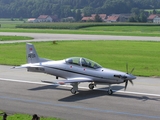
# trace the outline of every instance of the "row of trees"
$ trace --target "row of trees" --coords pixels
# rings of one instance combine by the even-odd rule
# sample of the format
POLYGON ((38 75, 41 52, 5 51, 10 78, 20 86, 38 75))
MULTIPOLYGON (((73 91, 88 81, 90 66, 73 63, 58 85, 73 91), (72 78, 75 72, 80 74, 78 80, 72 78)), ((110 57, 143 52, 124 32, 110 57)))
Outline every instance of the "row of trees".
POLYGON ((3 18, 18 18, 23 17, 21 18, 37 17, 42 14, 51 15, 58 15, 59 18, 63 18, 67 17, 72 16, 76 18, 76 20, 79 20, 80 19, 79 15, 83 12, 85 16, 88 16, 94 13, 97 14, 101 13, 103 14, 107 14, 118 13, 116 14, 123 13, 130 13, 133 8, 144 9, 155 9, 159 8, 160 4, 160 0, 0 0, 0 17, 3 18))

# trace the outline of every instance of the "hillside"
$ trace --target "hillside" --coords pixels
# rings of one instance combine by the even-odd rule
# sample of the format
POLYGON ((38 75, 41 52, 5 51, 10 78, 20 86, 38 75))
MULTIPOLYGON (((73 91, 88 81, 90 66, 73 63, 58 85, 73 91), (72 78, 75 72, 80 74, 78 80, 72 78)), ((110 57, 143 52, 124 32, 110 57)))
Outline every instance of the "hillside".
POLYGON ((77 9, 80 9, 85 15, 89 15, 93 13, 103 13, 107 14, 118 13, 130 13, 132 8, 147 9, 158 9, 160 5, 160 0, 0 0, 0 18, 18 18, 23 17, 21 18, 37 17, 42 14, 52 15, 56 15, 55 14, 59 16, 59 18, 62 18, 70 16, 75 16, 76 14, 77 9))

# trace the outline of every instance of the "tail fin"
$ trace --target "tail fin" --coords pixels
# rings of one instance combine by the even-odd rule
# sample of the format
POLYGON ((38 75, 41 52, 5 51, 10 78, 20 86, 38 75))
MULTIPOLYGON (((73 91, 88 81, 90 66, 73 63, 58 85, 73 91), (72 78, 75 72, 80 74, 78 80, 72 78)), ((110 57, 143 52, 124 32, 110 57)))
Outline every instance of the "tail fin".
POLYGON ((39 63, 39 61, 40 61, 37 53, 35 49, 33 44, 29 43, 26 43, 26 53, 27 63, 39 63))

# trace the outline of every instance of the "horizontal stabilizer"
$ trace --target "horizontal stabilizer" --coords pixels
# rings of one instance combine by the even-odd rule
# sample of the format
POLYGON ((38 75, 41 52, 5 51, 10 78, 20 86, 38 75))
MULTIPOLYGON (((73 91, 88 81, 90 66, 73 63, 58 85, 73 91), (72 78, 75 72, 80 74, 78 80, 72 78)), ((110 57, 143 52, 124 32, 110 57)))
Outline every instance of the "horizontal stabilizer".
POLYGON ((18 66, 14 66, 13 69, 28 68, 41 68, 41 66, 30 64, 23 64, 25 65, 18 66))
POLYGON ((46 83, 57 85, 61 85, 57 82, 45 81, 41 80, 41 82, 46 83))

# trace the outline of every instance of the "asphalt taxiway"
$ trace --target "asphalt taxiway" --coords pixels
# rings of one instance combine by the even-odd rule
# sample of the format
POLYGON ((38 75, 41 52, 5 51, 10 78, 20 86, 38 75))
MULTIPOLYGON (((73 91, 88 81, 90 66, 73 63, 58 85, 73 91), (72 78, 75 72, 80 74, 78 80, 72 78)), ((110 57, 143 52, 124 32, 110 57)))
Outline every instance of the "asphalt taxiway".
POLYGON ((33 37, 35 39, 31 40, 26 40, 10 41, 0 41, 1 45, 3 43, 7 43, 24 42, 30 42, 47 41, 52 41, 69 40, 126 40, 143 41, 160 41, 160 37, 150 37, 134 36, 123 36, 107 35, 89 35, 73 34, 56 34, 40 33, 20 33, 4 32, 0 32, 0 35, 4 35, 25 36, 33 37))

